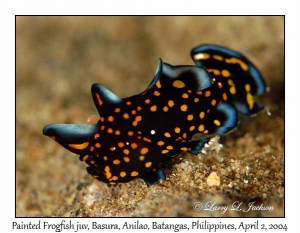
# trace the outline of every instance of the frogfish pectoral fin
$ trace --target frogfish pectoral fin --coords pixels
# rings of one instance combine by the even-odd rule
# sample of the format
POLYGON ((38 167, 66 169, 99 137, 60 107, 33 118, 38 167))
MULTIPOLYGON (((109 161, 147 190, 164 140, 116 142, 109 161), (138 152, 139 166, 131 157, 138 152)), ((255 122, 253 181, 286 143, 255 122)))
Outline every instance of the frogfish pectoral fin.
POLYGON ((88 147, 90 138, 97 133, 98 129, 98 125, 96 124, 52 124, 50 125, 46 125, 43 129, 43 134, 50 137, 64 147, 70 151, 77 154, 81 154, 84 149, 88 147))

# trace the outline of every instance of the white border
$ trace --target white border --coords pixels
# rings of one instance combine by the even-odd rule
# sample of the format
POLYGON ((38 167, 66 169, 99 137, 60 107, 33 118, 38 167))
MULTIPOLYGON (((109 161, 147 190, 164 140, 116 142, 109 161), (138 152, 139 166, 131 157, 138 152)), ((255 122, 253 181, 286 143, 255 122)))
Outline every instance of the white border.
MULTIPOLYGON (((46 1, 42 0, 18 1, 17 0, 1 2, 1 38, 1 53, 1 103, 2 107, 1 122, 4 128, 1 132, 2 154, 1 183, 2 187, 1 194, 1 229, 5 232, 12 232, 12 221, 23 222, 38 221, 38 219, 14 219, 15 213, 15 195, 13 191, 15 184, 14 174, 15 166, 15 130, 15 84, 14 80, 15 74, 15 14, 23 15, 34 14, 118 14, 148 14, 152 15, 161 14, 167 15, 188 14, 204 15, 231 14, 243 15, 248 14, 266 14, 273 15, 277 14, 286 15, 286 112, 285 126, 286 130, 285 140, 286 152, 286 219, 259 219, 260 222, 269 223, 288 223, 289 231, 296 232, 297 222, 296 218, 299 208, 296 189, 299 184, 298 174, 299 158, 297 135, 292 133, 299 128, 299 100, 296 95, 299 91, 299 53, 299 27, 299 18, 297 10, 296 1, 264 1, 260 0, 244 1, 237 0, 233 1, 198 1, 194 0, 188 1, 161 1, 156 0, 148 1, 139 0, 81 1, 72 0, 65 1, 59 0, 46 1)), ((231 222, 237 224, 241 221, 254 223, 255 219, 208 219, 209 222, 231 222)), ((195 221, 197 219, 154 219, 154 221, 174 222, 178 223, 195 221)), ((93 219, 72 219, 74 223, 78 221, 85 223, 93 222, 93 219)), ((124 222, 126 219, 105 219, 109 222, 124 222)), ((60 222, 62 219, 43 219, 41 221, 60 222)), ((151 223, 152 219, 142 219, 142 221, 151 223)), ((127 219, 132 222, 137 219, 127 219)), ((95 221, 104 221, 98 219, 95 221)))

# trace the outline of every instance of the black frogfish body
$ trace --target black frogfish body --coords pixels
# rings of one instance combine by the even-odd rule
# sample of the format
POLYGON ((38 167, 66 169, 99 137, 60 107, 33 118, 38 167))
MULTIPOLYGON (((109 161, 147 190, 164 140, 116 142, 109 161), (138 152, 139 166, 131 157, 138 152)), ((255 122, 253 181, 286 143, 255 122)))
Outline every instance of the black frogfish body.
POLYGON ((160 179, 165 179, 165 174, 159 167, 160 163, 169 160, 184 151, 197 155, 203 146, 215 135, 225 134, 236 128, 238 121, 238 112, 247 115, 251 115, 263 109, 262 105, 255 103, 254 96, 265 93, 266 86, 261 75, 257 69, 249 60, 239 53, 221 46, 208 44, 196 47, 191 51, 191 55, 196 64, 195 66, 184 65, 180 66, 172 66, 160 60, 153 80, 144 92, 122 99, 100 84, 92 84, 92 96, 100 117, 96 124, 52 124, 44 127, 43 133, 56 141, 70 151, 79 155, 80 160, 88 163, 87 172, 95 178, 106 183, 121 183, 128 182, 136 178, 142 178, 148 186, 158 183, 160 179), (196 139, 195 135, 202 135, 196 139))

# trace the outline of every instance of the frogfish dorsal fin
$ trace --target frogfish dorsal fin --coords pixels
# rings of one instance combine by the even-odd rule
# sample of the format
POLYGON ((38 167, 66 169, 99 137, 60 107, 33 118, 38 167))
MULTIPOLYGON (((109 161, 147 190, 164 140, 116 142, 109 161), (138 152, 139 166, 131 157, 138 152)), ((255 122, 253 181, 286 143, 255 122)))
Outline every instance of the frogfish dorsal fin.
POLYGON ((150 90, 156 86, 156 87, 160 88, 160 82, 159 80, 163 72, 163 62, 161 58, 160 58, 158 62, 158 65, 156 70, 155 75, 149 86, 147 87, 146 91, 150 90))
POLYGON ((196 66, 185 65, 179 66, 172 66, 166 63, 163 63, 163 73, 160 80, 161 84, 164 89, 164 87, 171 88, 169 87, 181 88, 185 88, 191 90, 197 91, 198 90, 202 90, 211 86, 211 78, 208 72, 204 68, 196 66))
POLYGON ((115 107, 115 105, 121 103, 122 101, 122 99, 106 88, 103 85, 99 84, 93 84, 91 90, 94 103, 100 115, 104 114, 109 110, 115 107))

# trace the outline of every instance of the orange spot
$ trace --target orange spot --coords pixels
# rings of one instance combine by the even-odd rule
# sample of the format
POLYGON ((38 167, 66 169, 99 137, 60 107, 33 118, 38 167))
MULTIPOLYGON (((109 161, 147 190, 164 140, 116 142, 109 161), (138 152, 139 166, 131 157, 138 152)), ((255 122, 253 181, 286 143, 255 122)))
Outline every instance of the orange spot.
POLYGON ((85 162, 89 157, 89 155, 85 155, 82 160, 83 161, 85 162))
POLYGON ((171 137, 170 133, 167 132, 163 134, 165 135, 163 136, 167 137, 171 137))
POLYGON ((101 147, 100 143, 96 143, 95 146, 96 148, 100 148, 101 147))
POLYGON ((127 100, 126 105, 130 106, 132 104, 129 100, 128 102, 127 100))
POLYGON ((120 135, 121 134, 120 130, 116 130, 115 133, 116 135, 120 135))
POLYGON ((169 145, 166 147, 166 149, 171 150, 173 150, 173 146, 169 145))
POLYGON ((156 83, 156 86, 159 88, 161 88, 161 84, 159 79, 156 83))
POLYGON ((69 147, 79 150, 82 150, 86 148, 89 144, 88 142, 83 142, 85 143, 77 144, 68 144, 69 147))
POLYGON ((227 70, 222 70, 221 72, 222 76, 226 77, 226 78, 230 76, 231 75, 229 71, 227 70))
POLYGON ((163 109, 164 112, 167 112, 168 111, 168 107, 166 106, 164 106, 163 109))
MULTIPOLYGON (((114 180, 114 181, 118 180, 118 177, 117 176, 114 176, 108 180, 111 180, 109 181, 114 180)), ((114 182, 109 182, 112 183, 114 182)))
POLYGON ((91 152, 94 151, 94 146, 91 146, 90 149, 91 152))
POLYGON ((122 110, 120 108, 116 108, 114 111, 117 113, 118 113, 122 110))
POLYGON ((142 155, 149 153, 147 152, 149 151, 147 147, 145 147, 141 149, 140 152, 142 155))
POLYGON ((116 165, 120 164, 122 162, 120 160, 116 159, 114 161, 113 159, 113 164, 116 165))
POLYGON ((219 75, 222 73, 217 69, 208 69, 208 72, 213 73, 215 75, 219 75))
POLYGON ((132 110, 131 113, 133 115, 137 114, 136 113, 136 110, 132 110))
POLYGON ((131 174, 132 177, 134 177, 138 176, 138 172, 136 171, 132 171, 131 174))
POLYGON ((141 106, 137 106, 137 110, 140 111, 142 110, 142 107, 141 106))
POLYGON ((139 155, 139 160, 142 161, 145 159, 145 156, 141 155, 140 157, 139 155))
POLYGON ((186 112, 188 110, 188 106, 186 104, 182 104, 184 105, 181 105, 181 111, 186 112))
POLYGON ((109 159, 107 158, 109 157, 105 156, 102 158, 106 161, 109 159))
POLYGON ((114 121, 114 117, 113 116, 109 116, 108 119, 109 122, 113 122, 114 121))
POLYGON ((158 143, 156 143, 160 146, 163 146, 164 144, 164 142, 162 141, 158 141, 158 143))
POLYGON ((146 162, 145 165, 146 169, 147 168, 151 167, 152 163, 153 162, 146 162))
POLYGON ((216 105, 216 99, 214 99, 211 101, 211 105, 214 106, 216 105))
POLYGON ((251 86, 248 84, 246 84, 245 87, 246 92, 250 92, 251 90, 251 86))
POLYGON ((183 81, 179 80, 174 80, 176 81, 173 81, 172 85, 177 88, 181 88, 185 87, 185 83, 183 81))
POLYGON ((111 178, 112 175, 110 171, 110 167, 109 166, 105 166, 104 171, 105 175, 107 179, 111 178))
POLYGON ((136 149, 138 147, 137 143, 131 143, 131 147, 132 149, 136 149))
POLYGON ((211 94, 211 92, 209 90, 205 92, 205 97, 209 97, 211 94))
POLYGON ((113 133, 113 129, 112 128, 108 128, 107 131, 109 134, 113 133))
POLYGON ((160 92, 156 91, 155 90, 153 94, 156 96, 160 96, 160 92))
POLYGON ((217 126, 220 126, 221 124, 222 123, 218 120, 214 120, 214 124, 217 126))
POLYGON ((169 153, 169 150, 162 150, 161 153, 164 154, 169 153))
POLYGON ((182 99, 183 98, 187 99, 189 96, 187 93, 183 93, 182 95, 182 99))
POLYGON ((126 172, 122 171, 121 173, 120 171, 120 177, 125 177, 126 176, 126 172))
POLYGON ((98 93, 94 94, 96 95, 96 99, 97 99, 99 105, 102 106, 103 103, 98 93))
POLYGON ((188 151, 188 148, 186 147, 181 147, 180 149, 183 151, 188 151))
POLYGON ((125 155, 129 155, 130 153, 129 149, 124 149, 123 152, 125 155))
POLYGON ((176 132, 174 133, 180 133, 181 129, 179 127, 175 127, 174 131, 176 132))
POLYGON ((202 119, 203 119, 205 115, 205 112, 200 112, 199 116, 201 120, 202 119))
POLYGON ((222 61, 223 59, 223 57, 219 55, 213 55, 213 57, 215 60, 222 61))
POLYGON ((127 135, 128 133, 128 136, 133 136, 134 134, 134 132, 132 131, 128 131, 127 135))
POLYGON ((241 68, 245 71, 249 70, 248 69, 248 66, 241 60, 237 58, 233 57, 231 58, 229 58, 225 59, 225 62, 230 64, 231 63, 236 64, 236 63, 240 65, 241 68))
POLYGON ((145 137, 143 137, 143 141, 145 141, 151 143, 151 140, 149 138, 145 137))
POLYGON ((236 95, 236 90, 234 82, 230 79, 229 78, 228 83, 231 87, 230 88, 230 93, 234 95, 235 93, 236 95))
POLYGON ((202 133, 207 134, 208 132, 208 130, 206 130, 202 133))
POLYGON ((189 130, 192 131, 195 129, 195 126, 190 126, 189 130))
POLYGON ((168 102, 168 106, 171 107, 173 107, 175 104, 173 100, 169 100, 168 102))
POLYGON ((94 139, 96 139, 100 137, 100 135, 101 134, 97 133, 94 135, 94 139))
POLYGON ((123 147, 126 145, 122 142, 119 142, 118 145, 118 147, 122 148, 123 147))
POLYGON ((129 118, 129 114, 128 113, 124 113, 123 116, 124 119, 128 119, 129 118))
POLYGON ((204 129, 204 125, 202 123, 198 128, 198 129, 201 133, 204 129))
POLYGON ((130 163, 130 158, 128 157, 123 157, 124 161, 128 163, 129 161, 130 163))
POLYGON ((252 94, 248 92, 246 96, 247 103, 249 107, 250 110, 252 110, 254 105, 254 99, 252 94))
POLYGON ((228 100, 227 99, 227 95, 228 94, 224 93, 222 95, 224 101, 228 100))
POLYGON ((155 112, 157 110, 157 106, 155 105, 154 105, 150 107, 150 111, 155 112))
POLYGON ((140 116, 136 116, 135 118, 136 119, 134 120, 138 122, 142 120, 142 116, 138 115, 140 116))
POLYGON ((193 115, 191 114, 190 113, 187 117, 188 122, 189 121, 193 120, 193 115))
POLYGON ((196 97, 194 100, 195 103, 199 102, 199 98, 196 97))
POLYGON ((150 102, 150 99, 146 99, 144 102, 147 104, 151 103, 150 102))

